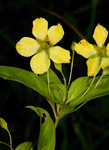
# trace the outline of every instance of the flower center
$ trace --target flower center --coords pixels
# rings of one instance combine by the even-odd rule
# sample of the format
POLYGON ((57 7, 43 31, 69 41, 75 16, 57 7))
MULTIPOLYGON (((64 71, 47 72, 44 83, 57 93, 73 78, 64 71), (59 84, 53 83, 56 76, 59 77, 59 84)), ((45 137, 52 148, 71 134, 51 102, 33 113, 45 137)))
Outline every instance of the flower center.
POLYGON ((49 48, 49 44, 46 42, 41 42, 40 44, 40 48, 43 49, 48 49, 49 48))

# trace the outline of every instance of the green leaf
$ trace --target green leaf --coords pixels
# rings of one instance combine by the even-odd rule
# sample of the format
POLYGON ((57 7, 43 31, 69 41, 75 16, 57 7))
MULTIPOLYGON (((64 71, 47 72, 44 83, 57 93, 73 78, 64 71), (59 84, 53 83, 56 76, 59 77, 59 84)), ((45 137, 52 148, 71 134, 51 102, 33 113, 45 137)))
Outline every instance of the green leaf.
MULTIPOLYGON (((57 84, 55 83, 60 84, 62 84, 61 80, 60 80, 56 74, 54 72, 54 70, 53 72, 50 68, 49 71, 49 78, 51 85, 53 83, 57 84)), ((42 80, 44 80, 48 85, 47 77, 47 73, 45 73, 39 76, 42 80)))
POLYGON ((84 97, 84 99, 88 101, 93 99, 108 95, 109 95, 109 76, 105 77, 107 76, 103 77, 103 79, 101 79, 101 80, 97 87, 95 89, 95 86, 97 82, 99 79, 100 78, 96 78, 94 85, 92 86, 90 90, 84 97))
POLYGON ((51 70, 49 71, 50 75, 49 74, 50 78, 50 87, 51 91, 49 94, 48 88, 47 75, 46 73, 43 75, 38 76, 35 74, 31 72, 27 71, 26 70, 14 67, 2 66, 0 66, 0 77, 4 78, 4 79, 16 81, 25 85, 31 88, 36 91, 43 96, 46 97, 47 100, 53 100, 51 101, 59 103, 62 102, 64 96, 66 91, 65 87, 61 82, 55 73, 51 70), (58 92, 58 97, 57 95, 58 92))
POLYGON ((54 123, 49 114, 47 111, 41 108, 32 106, 28 106, 26 107, 32 110, 39 116, 40 116, 41 120, 40 123, 41 121, 40 127, 40 131, 38 145, 38 150, 54 150, 55 148, 55 127, 54 123))
POLYGON ((48 97, 48 95, 47 84, 39 77, 33 73, 25 70, 23 69, 18 68, 14 67, 2 66, 0 66, 0 77, 4 78, 4 79, 16 81, 25 85, 31 88, 36 91, 42 95, 46 97, 48 97))
POLYGON ((81 77, 73 81, 69 89, 68 94, 68 101, 67 99, 68 102, 74 100, 72 99, 76 99, 81 96, 88 87, 89 85, 89 78, 87 77, 81 77))
POLYGON ((2 118, 0 118, 0 127, 6 130, 7 132, 8 130, 7 122, 2 118))
POLYGON ((50 87, 51 93, 50 92, 52 99, 55 99, 53 100, 57 103, 63 103, 65 101, 66 95, 66 89, 64 85, 62 84, 60 84, 56 83, 58 84, 54 83, 50 83, 50 87))
POLYGON ((60 64, 54 63, 55 68, 60 72, 62 73, 62 64, 60 64))
POLYGON ((89 86, 92 80, 91 78, 85 77, 81 77, 72 82, 72 84, 70 88, 68 93, 68 97, 69 105, 73 107, 71 108, 74 108, 78 106, 83 103, 84 104, 89 101, 94 99, 97 98, 104 96, 109 95, 109 78, 108 76, 106 77, 107 76, 103 77, 97 87, 95 87, 96 84, 99 79, 99 77, 96 77, 96 78, 93 84, 87 93, 83 96, 82 96, 89 86))
MULTIPOLYGON (((66 87, 62 84, 61 79, 60 81, 58 77, 50 68, 49 70, 49 81, 50 95, 52 100, 53 98, 53 101, 57 103, 61 103, 65 100, 66 94, 66 87)), ((44 75, 40 76, 42 80, 43 79, 46 83, 47 85, 48 83, 47 78, 47 74, 43 74, 44 75)))
POLYGON ((32 143, 32 142, 27 141, 23 143, 22 143, 17 146, 15 150, 33 150, 32 143))

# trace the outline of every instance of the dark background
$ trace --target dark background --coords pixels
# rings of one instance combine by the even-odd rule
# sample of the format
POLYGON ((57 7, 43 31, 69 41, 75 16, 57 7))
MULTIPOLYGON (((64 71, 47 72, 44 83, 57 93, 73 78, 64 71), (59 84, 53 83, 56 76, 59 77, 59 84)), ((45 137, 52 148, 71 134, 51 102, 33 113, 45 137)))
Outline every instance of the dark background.
MULTIPOLYGON (((47 12, 47 10, 51 10, 57 13, 66 19, 82 33, 90 42, 94 42, 92 38, 93 30, 98 23, 102 24, 104 26, 109 30, 109 0, 62 0, 64 1, 55 0, 0 0, 0 65, 5 65, 18 67, 30 70, 29 59, 22 57, 16 52, 15 45, 16 43, 21 37, 26 36, 32 37, 32 22, 35 18, 39 17, 43 17, 47 19, 49 23, 49 26, 59 23, 61 23, 64 29, 65 33, 63 40, 59 44, 66 49, 70 49, 72 41, 79 41, 80 37, 65 23, 60 19, 47 12), (46 11, 45 11, 41 8, 46 8, 46 11)), ((60 123, 57 129, 57 139, 56 150, 75 150, 79 149, 84 150, 102 150, 106 149, 109 145, 109 96, 106 96, 89 102, 78 111, 64 118, 60 123)), ((0 117, 3 117, 8 123, 13 139, 13 146, 15 147, 22 142, 29 140, 37 144, 38 137, 39 131, 39 119, 34 113, 30 111, 25 109, 25 106, 30 105, 40 106, 47 109, 50 113, 51 110, 49 105, 44 98, 32 90, 28 88, 23 85, 10 81, 6 81, 0 78, 0 117)), ((75 59, 72 81, 73 80, 78 77, 82 76, 87 75, 86 68, 85 59, 82 57, 76 54, 75 59)), ((8 142, 8 138, 7 134, 4 130, 0 129, 0 140, 8 142)), ((64 66, 66 78, 68 79, 69 65, 64 66)), ((0 150, 7 150, 0 145, 0 150)), ((108 38, 106 43, 109 41, 108 38)))

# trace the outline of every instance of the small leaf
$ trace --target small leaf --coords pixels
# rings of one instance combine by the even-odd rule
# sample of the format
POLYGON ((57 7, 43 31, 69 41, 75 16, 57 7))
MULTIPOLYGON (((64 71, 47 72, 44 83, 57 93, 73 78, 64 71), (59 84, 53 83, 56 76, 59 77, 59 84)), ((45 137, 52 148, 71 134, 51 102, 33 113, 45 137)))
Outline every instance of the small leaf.
POLYGON ((54 123, 49 114, 47 111, 39 107, 29 106, 25 107, 28 108, 32 110, 39 116, 40 116, 41 120, 40 131, 38 145, 38 150, 54 150, 55 148, 55 127, 54 123))
POLYGON ((89 78, 87 77, 81 77, 73 81, 69 89, 68 94, 68 98, 67 102, 72 101, 74 99, 76 99, 81 96, 88 87, 90 83, 89 82, 89 78))
POLYGON ((32 143, 32 142, 27 141, 23 143, 22 143, 17 146, 15 150, 33 150, 32 143))
POLYGON ((60 72, 62 73, 62 64, 60 64, 54 63, 55 68, 60 72))
POLYGON ((0 127, 6 130, 7 131, 8 131, 8 127, 6 121, 2 118, 0 118, 0 127))
POLYGON ((81 104, 85 104, 87 102, 96 98, 104 96, 109 95, 109 77, 107 76, 103 77, 100 81, 100 82, 96 88, 96 84, 99 79, 99 77, 96 77, 96 78, 93 84, 86 94, 83 96, 82 96, 89 86, 92 80, 92 78, 85 77, 81 77, 72 82, 72 84, 70 88, 68 93, 68 97, 69 105, 72 106, 72 111, 81 104))

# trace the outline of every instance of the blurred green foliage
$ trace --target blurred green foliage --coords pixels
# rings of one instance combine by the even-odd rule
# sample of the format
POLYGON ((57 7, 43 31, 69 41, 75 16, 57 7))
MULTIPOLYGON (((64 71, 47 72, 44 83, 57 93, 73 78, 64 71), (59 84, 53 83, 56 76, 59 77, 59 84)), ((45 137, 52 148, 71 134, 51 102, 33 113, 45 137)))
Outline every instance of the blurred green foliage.
MULTIPOLYGON (((108 15, 109 2, 105 0, 80 0, 76 1, 68 0, 63 0, 60 4, 58 0, 45 0, 47 1, 39 0, 4 0, 6 1, 0 0, 0 14, 1 18, 0 25, 0 65, 5 65, 18 67, 23 68, 30 70, 29 59, 24 58, 20 56, 16 53, 15 46, 16 42, 23 36, 32 36, 31 32, 32 26, 32 22, 35 18, 40 17, 44 17, 49 21, 49 25, 56 24, 59 22, 62 24, 65 31, 65 35, 63 41, 60 42, 60 44, 67 49, 71 49, 70 48, 72 41, 79 41, 80 37, 67 25, 63 21, 49 13, 42 10, 41 8, 45 8, 53 11, 57 13, 69 21, 73 25, 91 42, 93 42, 92 38, 93 30, 97 23, 100 23, 108 29, 109 29, 109 13, 108 15)), ((78 111, 68 116, 61 120, 58 128, 57 129, 57 141, 56 150, 72 150, 72 149, 76 150, 80 149, 85 150, 102 150, 106 149, 109 145, 109 107, 108 103, 109 95, 90 102, 78 111)), ((52 117, 52 112, 50 107, 43 97, 23 85, 13 82, 0 79, 0 116, 7 120, 13 139, 13 143, 15 147, 20 143, 24 141, 32 141, 37 144, 38 135, 39 131, 39 118, 34 115, 23 107, 28 106, 26 105, 42 106, 50 112, 52 117)), ((86 70, 85 59, 80 56, 79 57, 76 53, 75 58, 74 67, 72 79, 73 80, 78 77, 86 75, 86 70)), ((6 133, 0 128, 0 140, 4 138, 4 141, 7 142, 8 140, 6 133)), ((63 68, 66 77, 68 80, 70 65, 64 65, 63 68)), ((0 150, 8 150, 1 146, 0 144, 0 150)))

